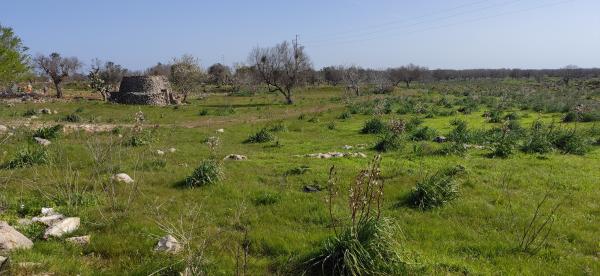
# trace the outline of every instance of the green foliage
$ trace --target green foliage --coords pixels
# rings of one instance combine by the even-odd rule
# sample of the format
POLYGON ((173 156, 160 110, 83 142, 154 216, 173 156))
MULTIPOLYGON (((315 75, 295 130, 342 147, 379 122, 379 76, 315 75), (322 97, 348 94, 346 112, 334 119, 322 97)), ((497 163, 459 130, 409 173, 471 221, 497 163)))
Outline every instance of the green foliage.
POLYGON ((309 168, 311 167, 304 165, 301 166, 292 168, 293 169, 288 170, 285 174, 286 175, 300 175, 304 174, 311 169, 309 168))
POLYGON ((129 138, 125 143, 126 146, 135 147, 143 146, 148 145, 153 142, 153 137, 152 132, 148 131, 143 131, 141 132, 132 134, 129 138))
POLYGON ((397 251, 397 243, 394 238, 393 227, 386 221, 370 219, 360 223, 356 227, 351 227, 336 235, 328 239, 314 252, 309 255, 305 256, 299 265, 299 270, 306 275, 342 275, 346 276, 367 275, 385 275, 400 274, 404 269, 404 263, 397 251))
POLYGON ((264 143, 272 141, 275 139, 274 135, 267 129, 266 128, 262 128, 257 132, 249 136, 245 141, 245 143, 264 143))
POLYGON ((62 121, 68 122, 75 123, 81 122, 82 120, 81 116, 75 113, 70 113, 72 114, 69 114, 64 117, 63 117, 62 121))
POLYGON ((36 115, 37 115, 37 111, 34 111, 36 110, 29 108, 31 109, 27 109, 23 114, 22 113, 23 117, 30 117, 36 115))
POLYGON ((463 169, 459 167, 455 167, 440 171, 419 181, 410 194, 408 198, 408 202, 411 207, 425 210, 440 207, 456 199, 459 195, 458 187, 455 178, 463 169))
POLYGON ((545 127, 541 121, 537 121, 533 123, 530 131, 525 140, 522 147, 522 151, 529 153, 538 153, 542 154, 550 152, 552 149, 552 144, 550 136, 552 130, 545 127))
POLYGON ((60 136, 63 126, 59 124, 51 127, 44 127, 40 128, 33 132, 32 137, 37 137, 45 139, 54 139, 60 136))
POLYGON ((425 126, 416 129, 410 133, 410 139, 413 141, 429 141, 436 137, 437 133, 435 129, 425 126))
POLYGON ((386 152, 398 150, 402 149, 403 145, 401 138, 398 134, 387 132, 381 136, 374 146, 374 149, 378 151, 379 152, 386 152))
POLYGON ((330 130, 334 130, 336 129, 336 125, 335 122, 331 121, 333 122, 329 122, 327 125, 327 128, 330 130))
POLYGON ((47 226, 42 223, 38 222, 32 222, 32 223, 19 226, 17 229, 20 232, 31 240, 34 241, 42 240, 43 237, 46 230, 47 226))
POLYGON ((280 201, 281 198, 279 194, 271 192, 265 191, 264 191, 255 195, 252 200, 253 204, 257 206, 273 205, 280 201))
POLYGON ((204 109, 200 110, 198 114, 200 115, 198 116, 207 116, 209 113, 208 109, 204 109))
POLYGON ((3 165, 4 168, 11 169, 29 167, 35 165, 45 164, 50 161, 48 151, 47 153, 46 149, 40 146, 30 147, 24 148, 18 151, 13 158, 3 165))
POLYGON ((572 131, 562 131, 558 133, 552 142, 555 147, 563 153, 568 154, 583 155, 589 151, 589 144, 582 134, 574 130, 572 131))
POLYGON ((288 130, 288 129, 287 125, 282 122, 278 122, 268 128, 268 131, 273 132, 287 132, 288 130))
POLYGON ((200 164, 194 171, 191 175, 186 178, 185 183, 190 187, 200 187, 217 183, 219 181, 223 178, 223 172, 221 166, 221 164, 214 160, 209 159, 203 160, 200 164))
POLYGON ((385 123, 379 118, 378 117, 374 117, 366 122, 365 123, 361 131, 361 133, 366 134, 381 134, 387 131, 387 127, 385 123))
POLYGON ((350 112, 349 111, 345 111, 341 113, 338 117, 338 119, 345 120, 350 119, 352 116, 350 112))
POLYGON ((10 85, 23 80, 29 75, 30 69, 28 65, 29 57, 26 52, 28 48, 24 46, 21 40, 14 32, 11 28, 0 25, 0 87, 6 87, 10 85))

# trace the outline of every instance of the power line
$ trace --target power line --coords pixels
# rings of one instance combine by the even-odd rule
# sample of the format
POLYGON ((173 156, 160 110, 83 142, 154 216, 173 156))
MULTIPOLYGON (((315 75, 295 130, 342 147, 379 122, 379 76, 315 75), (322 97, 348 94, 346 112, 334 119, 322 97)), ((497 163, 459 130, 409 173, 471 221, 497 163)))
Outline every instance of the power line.
MULTIPOLYGON (((361 31, 366 31, 369 29, 375 29, 386 26, 397 24, 408 20, 412 20, 416 19, 425 18, 429 16, 438 14, 459 9, 466 7, 475 5, 490 1, 492 0, 482 0, 478 1, 472 2, 456 6, 450 8, 428 13, 422 14, 418 16, 396 20, 394 20, 378 24, 367 26, 361 31)), ((345 32, 332 33, 324 35, 321 35, 321 37, 327 37, 324 39, 328 39, 332 37, 338 36, 342 36, 355 33, 358 30, 352 29, 354 30, 343 31, 345 32)), ((323 39, 316 39, 312 41, 319 41, 323 39)))
POLYGON ((445 28, 463 24, 468 23, 476 22, 498 17, 514 14, 530 11, 563 4, 576 1, 577 0, 568 0, 564 1, 560 1, 546 4, 524 9, 514 11, 506 12, 488 16, 480 17, 468 20, 462 21, 457 22, 423 29, 383 36, 379 36, 363 39, 358 39, 342 41, 327 43, 319 43, 307 46, 311 47, 319 47, 331 45, 346 44, 359 42, 370 41, 381 38, 385 37, 389 37, 401 35, 405 35, 418 33, 433 30, 445 28))
POLYGON ((379 33, 392 31, 416 26, 440 21, 448 19, 467 14, 477 13, 486 10, 493 9, 514 4, 524 0, 512 0, 482 7, 459 12, 444 16, 435 18, 431 20, 424 20, 416 22, 409 24, 402 24, 402 25, 385 28, 380 30, 367 32, 363 31, 350 35, 344 35, 348 37, 342 38, 332 38, 306 42, 312 44, 317 44, 326 42, 335 41, 342 39, 350 39, 355 37, 357 38, 361 37, 368 36, 379 33))

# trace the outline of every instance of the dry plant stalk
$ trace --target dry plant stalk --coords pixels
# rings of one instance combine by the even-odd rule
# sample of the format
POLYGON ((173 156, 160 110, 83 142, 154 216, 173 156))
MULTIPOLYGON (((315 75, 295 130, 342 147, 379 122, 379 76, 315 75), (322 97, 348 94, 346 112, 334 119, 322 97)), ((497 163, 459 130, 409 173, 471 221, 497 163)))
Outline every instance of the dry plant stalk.
POLYGON ((363 170, 358 174, 350 188, 349 201, 349 206, 351 213, 352 226, 355 226, 359 223, 372 219, 380 220, 381 208, 383 203, 384 187, 384 182, 381 176, 380 166, 381 162, 381 155, 375 155, 368 168, 363 170))

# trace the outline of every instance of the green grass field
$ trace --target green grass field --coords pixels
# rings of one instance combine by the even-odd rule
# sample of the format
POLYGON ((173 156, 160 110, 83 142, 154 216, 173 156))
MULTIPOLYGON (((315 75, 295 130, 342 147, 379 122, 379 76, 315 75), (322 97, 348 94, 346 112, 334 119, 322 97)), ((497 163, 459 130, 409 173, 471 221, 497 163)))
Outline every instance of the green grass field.
MULTIPOLYGON (((336 165, 341 190, 332 211, 341 225, 347 221, 348 188, 358 174, 378 152, 372 148, 381 135, 359 133, 365 122, 375 116, 383 120, 421 118, 422 125, 435 129, 437 135, 447 136, 455 127, 450 123, 458 119, 467 122, 470 131, 502 127, 502 123, 490 123, 482 115, 505 98, 483 93, 472 112, 457 112, 462 100, 473 96, 449 92, 445 89, 468 90, 462 84, 450 84, 399 90, 387 95, 366 95, 346 101, 338 87, 309 88, 296 92, 296 105, 284 105, 279 95, 262 93, 254 96, 212 95, 178 107, 127 106, 88 100, 49 103, 18 103, 11 107, 0 105, 0 124, 16 127, 15 134, 0 145, 0 164, 8 163, 21 149, 38 147, 31 139, 32 127, 80 124, 105 125, 115 131, 90 133, 78 131, 61 134, 48 148, 48 163, 21 168, 0 170, 0 218, 15 226, 18 218, 37 216, 41 207, 54 207, 64 215, 81 217, 82 227, 67 236, 91 235, 91 244, 83 246, 72 245, 61 239, 33 239, 40 230, 15 227, 34 240, 34 248, 10 252, 11 263, 34 262, 34 266, 10 266, 15 275, 49 272, 61 275, 174 275, 186 267, 185 254, 158 253, 153 250, 159 238, 165 235, 165 224, 180 230, 190 239, 189 249, 204 253, 198 262, 207 275, 235 275, 243 245, 248 245, 247 275, 285 275, 299 258, 317 249, 326 238, 333 235, 325 191, 310 193, 303 192, 304 185, 326 186, 330 166, 336 165), (204 142, 209 136, 218 136, 221 143, 215 153, 219 160, 229 154, 242 154, 249 158, 244 161, 223 160, 223 179, 212 185, 190 188, 180 185, 211 152, 204 142), (264 143, 243 143, 249 136, 264 127, 278 126, 284 131, 272 131, 275 140, 264 143), (304 157, 305 153, 364 152, 369 157, 320 159, 304 157), (410 111, 398 113, 407 97, 437 112, 410 111), (27 126, 26 110, 47 108, 57 110, 58 114, 40 115, 27 126), (110 176, 121 171, 135 179, 134 184, 111 183, 110 176), (143 134, 133 134, 135 114, 140 111, 144 113, 143 134), (144 144, 136 147, 127 145, 133 135, 142 137, 144 144), (63 121, 68 114, 77 114, 81 121, 73 123, 63 121), (310 168, 302 174, 289 174, 290 170, 302 166, 310 168), (343 112, 350 113, 350 118, 339 119, 343 112), (383 112, 377 112, 378 103, 383 103, 383 112), (497 99, 486 105, 485 99, 497 99), (451 103, 438 103, 447 98, 451 103)), ((516 100, 503 108, 503 114, 515 112, 523 129, 528 130, 538 120, 565 129, 575 129, 585 137, 588 150, 585 154, 566 154, 557 149, 545 154, 526 153, 519 149, 525 138, 519 141, 508 158, 490 157, 491 146, 467 149, 464 154, 440 154, 441 150, 452 142, 412 141, 406 133, 401 138, 402 149, 382 153, 382 175, 385 182, 385 198, 382 214, 396 225, 393 235, 408 274, 543 275, 600 275, 600 188, 600 148, 593 143, 600 137, 594 122, 562 123, 563 112, 553 110, 539 111, 520 107, 516 100), (416 183, 442 169, 459 165, 466 169, 458 179, 459 196, 444 206, 426 210, 412 208, 405 203, 416 183), (521 250, 519 243, 540 202, 547 193, 548 197, 540 209, 542 216, 548 216, 555 204, 560 204, 541 236, 539 250, 521 250)), ((509 90, 530 84, 519 82, 502 84, 509 90)))

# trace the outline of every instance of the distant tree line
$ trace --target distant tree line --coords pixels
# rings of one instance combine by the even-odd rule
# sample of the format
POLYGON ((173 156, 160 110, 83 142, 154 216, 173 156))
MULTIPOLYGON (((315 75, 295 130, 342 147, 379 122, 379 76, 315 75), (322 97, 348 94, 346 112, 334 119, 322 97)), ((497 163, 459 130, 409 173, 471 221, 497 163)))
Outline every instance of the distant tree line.
POLYGON ((191 55, 184 55, 167 63, 159 63, 141 71, 132 71, 112 61, 93 60, 88 72, 82 72, 83 63, 77 57, 67 57, 57 53, 47 55, 37 55, 31 58, 21 40, 11 28, 0 26, 0 90, 9 91, 17 83, 36 78, 41 78, 51 82, 55 89, 57 97, 62 97, 62 86, 65 81, 87 82, 93 91, 100 93, 103 99, 107 100, 111 91, 116 91, 123 76, 130 75, 162 75, 170 80, 175 91, 179 92, 183 102, 187 101, 189 95, 201 91, 206 91, 208 85, 230 92, 255 92, 260 88, 281 94, 286 103, 293 105, 296 91, 301 87, 308 85, 328 85, 342 87, 348 94, 360 96, 366 88, 375 93, 387 93, 397 87, 411 88, 414 83, 437 81, 470 80, 480 79, 531 78, 540 81, 546 77, 559 78, 566 87, 573 79, 592 78, 600 78, 600 68, 586 69, 571 65, 558 69, 466 69, 462 70, 444 69, 433 69, 413 64, 379 70, 364 68, 357 66, 328 66, 315 70, 305 48, 296 41, 284 41, 272 47, 257 47, 251 50, 246 63, 240 63, 231 67, 217 62, 204 69, 199 60, 191 55))

